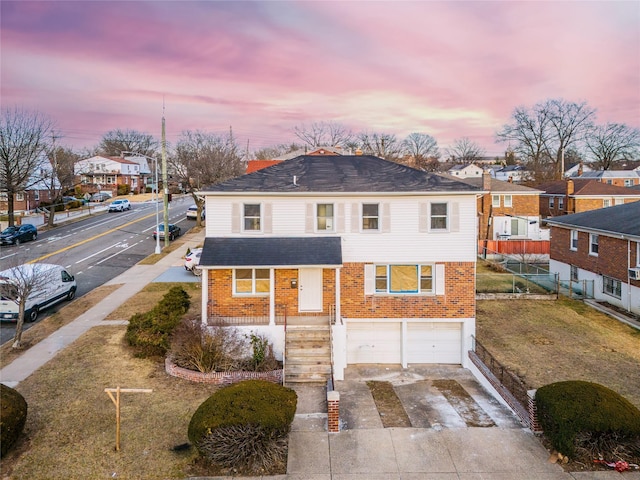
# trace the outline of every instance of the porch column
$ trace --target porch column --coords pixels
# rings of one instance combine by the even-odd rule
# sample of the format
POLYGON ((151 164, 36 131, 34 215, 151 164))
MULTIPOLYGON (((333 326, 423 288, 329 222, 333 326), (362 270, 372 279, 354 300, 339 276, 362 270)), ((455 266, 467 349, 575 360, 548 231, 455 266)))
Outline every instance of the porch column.
POLYGON ((275 323, 275 314, 276 316, 275 307, 275 269, 270 267, 269 271, 270 279, 269 286, 270 284, 269 299, 269 325, 274 327, 275 323))
POLYGON ((341 289, 340 278, 341 268, 339 267, 335 269, 335 316, 336 316, 335 320, 336 324, 342 324, 341 317, 341 289))
POLYGON ((208 269, 202 269, 201 282, 201 306, 202 314, 201 323, 206 326, 208 323, 208 282, 209 280, 208 269))

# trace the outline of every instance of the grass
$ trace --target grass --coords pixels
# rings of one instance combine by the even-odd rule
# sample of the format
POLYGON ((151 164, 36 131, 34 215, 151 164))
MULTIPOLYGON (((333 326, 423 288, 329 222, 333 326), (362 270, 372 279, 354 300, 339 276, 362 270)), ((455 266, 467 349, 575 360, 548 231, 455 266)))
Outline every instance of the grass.
POLYGON ((391 383, 386 381, 368 381, 367 384, 370 390, 380 416, 384 428, 399 427, 411 427, 410 420, 406 412, 391 383))
POLYGON ((494 301, 479 301, 477 305, 477 338, 500 362, 522 378, 529 388, 537 388, 547 384, 565 380, 584 380, 601 384, 619 393, 640 408, 640 383, 636 380, 640 367, 640 332, 589 307, 582 302, 562 297, 556 301, 519 300, 506 302, 494 301))

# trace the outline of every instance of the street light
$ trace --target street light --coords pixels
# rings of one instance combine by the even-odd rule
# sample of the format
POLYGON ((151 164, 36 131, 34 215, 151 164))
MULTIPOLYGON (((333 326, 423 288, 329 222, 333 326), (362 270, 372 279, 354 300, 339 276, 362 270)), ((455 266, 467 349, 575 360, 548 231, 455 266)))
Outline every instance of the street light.
POLYGON ((156 199, 155 203, 156 207, 155 223, 156 233, 156 242, 155 253, 160 255, 161 251, 158 226, 159 224, 159 212, 158 197, 159 193, 158 188, 158 162, 157 158, 150 157, 140 153, 136 152, 122 151, 121 154, 129 154, 133 156, 142 157, 146 159, 153 160, 155 163, 155 189, 156 199))

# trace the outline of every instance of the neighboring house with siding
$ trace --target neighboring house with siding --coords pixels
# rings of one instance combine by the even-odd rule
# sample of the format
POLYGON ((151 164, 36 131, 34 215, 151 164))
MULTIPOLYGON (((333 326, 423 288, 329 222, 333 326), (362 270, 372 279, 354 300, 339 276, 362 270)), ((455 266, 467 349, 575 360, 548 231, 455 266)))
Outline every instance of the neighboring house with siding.
POLYGON ((610 185, 593 180, 585 180, 576 178, 551 182, 535 186, 544 193, 540 193, 540 214, 544 218, 593 210, 633 202, 640 200, 640 190, 610 185))
POLYGON ((595 300, 604 301, 640 315, 640 203, 636 202, 617 206, 559 217, 548 220, 551 230, 550 272, 558 273, 561 280, 574 282, 593 281, 595 300))
POLYGON ((317 380, 329 371, 317 365, 333 365, 334 378, 342 379, 347 364, 375 363, 390 364, 442 363, 467 365, 475 328, 476 200, 482 189, 441 175, 424 172, 371 156, 308 156, 300 157, 203 189, 207 211, 217 213, 208 217, 204 247, 200 262, 202 273, 202 322, 208 325, 242 326, 245 330, 264 333, 273 341, 277 355, 284 355, 287 381, 317 380), (296 348, 288 342, 293 338, 307 338, 313 343, 296 348), (313 359, 310 366, 301 356, 310 357, 314 351, 325 359, 313 359))
POLYGON ((471 163, 472 164, 458 164, 454 165, 448 170, 448 174, 454 177, 462 179, 471 178, 480 178, 483 173, 483 169, 475 164, 471 163))
POLYGON ((95 156, 90 158, 81 160, 74 164, 74 173, 81 188, 82 193, 108 192, 114 197, 118 195, 118 185, 128 185, 131 192, 142 193, 145 188, 144 175, 150 172, 146 159, 139 157, 130 157, 130 159, 118 157, 95 156))

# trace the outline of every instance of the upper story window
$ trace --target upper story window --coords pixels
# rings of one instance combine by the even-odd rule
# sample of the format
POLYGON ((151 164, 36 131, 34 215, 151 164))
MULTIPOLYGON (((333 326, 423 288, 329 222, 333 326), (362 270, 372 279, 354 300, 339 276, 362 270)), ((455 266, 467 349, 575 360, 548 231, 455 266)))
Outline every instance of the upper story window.
POLYGON ((619 205, 624 204, 624 198, 620 198, 618 197, 614 199, 614 203, 615 205, 619 205))
POLYGON ((551 196, 550 198, 549 196, 549 207, 552 208, 554 207, 554 203, 555 197, 551 196))
POLYGON ((379 230, 379 204, 362 204, 362 230, 379 230))
POLYGON ((558 207, 561 211, 564 207, 564 197, 559 197, 558 200, 558 207))
POLYGON ((400 294, 408 294, 433 293, 433 265, 375 265, 375 293, 400 294))
POLYGON ((316 227, 318 231, 334 231, 334 204, 318 204, 316 208, 316 227))
POLYGON ((599 245, 599 236, 596 234, 590 234, 589 239, 590 241, 589 254, 597 256, 598 255, 599 245))
POLYGON ((603 199, 603 206, 604 208, 612 206, 611 205, 611 199, 603 199))
POLYGON ((504 206, 507 207, 512 207, 512 196, 510 195, 505 195, 504 198, 504 206))
POLYGON ((624 179, 624 185, 625 187, 629 187, 633 186, 633 180, 631 179, 624 179))
POLYGON ((492 195, 492 207, 497 208, 501 207, 500 206, 500 195, 492 195))
POLYGON ((447 230, 448 226, 448 203, 430 203, 430 230, 447 230))
POLYGON ((576 251, 577 251, 578 247, 578 231, 576 230, 571 230, 570 233, 570 249, 576 251))
POLYGON ((243 227, 245 231, 261 231, 261 204, 244 204, 243 217, 243 227))
POLYGON ((24 193, 16 193, 16 201, 24 201, 24 193))
POLYGON ((234 294, 249 295, 264 295, 269 293, 270 289, 270 282, 269 269, 234 269, 234 294))
POLYGON ((606 182, 606 184, 610 184, 609 185, 613 184, 613 183, 612 179, 607 179, 606 182))

